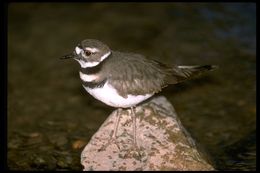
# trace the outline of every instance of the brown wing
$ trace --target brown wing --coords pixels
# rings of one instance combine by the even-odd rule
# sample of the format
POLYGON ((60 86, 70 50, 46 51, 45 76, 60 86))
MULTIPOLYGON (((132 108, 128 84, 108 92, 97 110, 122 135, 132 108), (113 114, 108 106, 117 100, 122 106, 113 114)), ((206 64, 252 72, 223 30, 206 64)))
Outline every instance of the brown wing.
POLYGON ((112 56, 103 67, 106 69, 108 78, 110 79, 110 84, 114 86, 117 90, 120 95, 127 98, 127 94, 138 95, 143 94, 141 95, 155 93, 160 91, 162 87, 166 86, 167 84, 166 80, 167 76, 171 74, 171 71, 169 67, 165 68, 167 66, 163 66, 155 61, 149 60, 141 55, 137 54, 130 54, 117 52, 113 52, 112 56), (109 71, 107 67, 108 67, 109 65, 109 71), (119 58, 121 58, 120 60, 119 62, 119 58), (112 66, 112 71, 111 69, 112 66))
POLYGON ((117 52, 113 52, 112 54, 103 66, 103 68, 106 74, 106 78, 112 80, 108 80, 111 85, 113 85, 118 92, 121 96, 126 98, 128 94, 136 95, 140 95, 151 94, 159 92, 162 88, 167 86, 169 84, 175 84, 183 81, 201 73, 201 72, 209 70, 214 67, 209 65, 201 66, 174 66, 170 67, 164 64, 154 60, 147 59, 143 56, 138 54, 132 54, 117 52))

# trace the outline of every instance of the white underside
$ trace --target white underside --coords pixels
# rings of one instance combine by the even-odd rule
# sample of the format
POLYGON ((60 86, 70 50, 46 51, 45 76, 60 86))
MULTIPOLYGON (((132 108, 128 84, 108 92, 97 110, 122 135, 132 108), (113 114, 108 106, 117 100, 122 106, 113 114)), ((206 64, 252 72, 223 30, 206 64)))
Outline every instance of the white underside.
POLYGON ((97 99, 108 105, 113 107, 117 107, 126 108, 134 106, 143 101, 151 97, 153 94, 140 95, 134 96, 136 95, 128 95, 127 99, 119 95, 115 89, 112 86, 106 82, 102 88, 93 88, 93 89, 83 86, 87 92, 97 99))

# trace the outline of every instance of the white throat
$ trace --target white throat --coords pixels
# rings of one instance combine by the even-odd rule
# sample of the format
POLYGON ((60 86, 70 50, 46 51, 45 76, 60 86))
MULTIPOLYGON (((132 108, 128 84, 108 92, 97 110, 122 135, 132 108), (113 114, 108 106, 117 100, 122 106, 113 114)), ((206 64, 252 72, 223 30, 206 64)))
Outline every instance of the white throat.
POLYGON ((105 54, 101 57, 100 61, 90 62, 86 62, 82 60, 76 59, 74 60, 77 60, 82 68, 85 68, 92 67, 96 66, 105 59, 112 53, 110 52, 109 52, 105 54))

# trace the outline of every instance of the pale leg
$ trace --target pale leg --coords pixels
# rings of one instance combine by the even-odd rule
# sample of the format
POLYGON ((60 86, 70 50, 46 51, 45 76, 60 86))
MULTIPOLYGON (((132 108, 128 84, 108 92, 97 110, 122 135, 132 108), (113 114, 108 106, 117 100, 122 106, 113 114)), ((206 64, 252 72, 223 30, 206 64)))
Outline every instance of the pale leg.
POLYGON ((133 126, 133 142, 134 146, 137 146, 136 139, 136 116, 135 111, 133 107, 131 107, 132 116, 133 126))
POLYGON ((109 145, 112 143, 115 143, 117 145, 118 149, 120 149, 116 141, 117 139, 117 133, 120 119, 120 115, 122 108, 119 108, 116 113, 116 119, 114 129, 111 136, 110 135, 110 140, 97 151, 102 151, 106 149, 108 146, 109 145))
POLYGON ((119 108, 117 111, 116 117, 116 121, 115 126, 113 133, 112 138, 116 139, 118 129, 120 118, 120 114, 122 110, 122 108, 119 108))

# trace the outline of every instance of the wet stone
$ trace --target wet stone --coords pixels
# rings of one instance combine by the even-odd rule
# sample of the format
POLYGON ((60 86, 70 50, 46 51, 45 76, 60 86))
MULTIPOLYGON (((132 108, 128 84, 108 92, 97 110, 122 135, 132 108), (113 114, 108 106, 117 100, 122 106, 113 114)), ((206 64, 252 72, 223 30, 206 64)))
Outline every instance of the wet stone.
POLYGON ((34 161, 34 165, 36 165, 38 167, 42 167, 46 165, 47 164, 45 160, 43 158, 39 157, 37 157, 34 161))
POLYGON ((8 143, 8 149, 16 149, 20 147, 21 143, 21 141, 19 139, 15 138, 13 139, 11 139, 8 143))
POLYGON ((58 160, 60 161, 57 161, 57 166, 61 168, 67 168, 68 166, 68 164, 62 160, 58 160))
POLYGON ((50 142, 56 146, 59 147, 61 147, 67 144, 68 142, 68 140, 64 133, 56 133, 58 134, 53 134, 48 136, 50 142))
POLYGON ((41 136, 41 134, 37 132, 33 132, 35 133, 30 133, 30 135, 28 135, 32 138, 35 138, 41 136))
POLYGON ((55 169, 56 165, 56 159, 53 157, 51 152, 39 152, 36 154, 34 154, 30 156, 30 164, 32 169, 39 170, 51 170, 55 169))
POLYGON ((72 163, 73 159, 69 156, 64 156, 66 157, 59 157, 57 161, 57 163, 56 163, 59 168, 69 168, 72 163))
POLYGON ((72 143, 72 148, 75 149, 79 149, 86 145, 88 143, 84 140, 77 140, 72 143))
POLYGON ((36 145, 42 143, 43 139, 42 135, 40 134, 35 135, 37 134, 30 134, 32 135, 28 137, 27 140, 26 144, 27 146, 31 146, 36 145))

